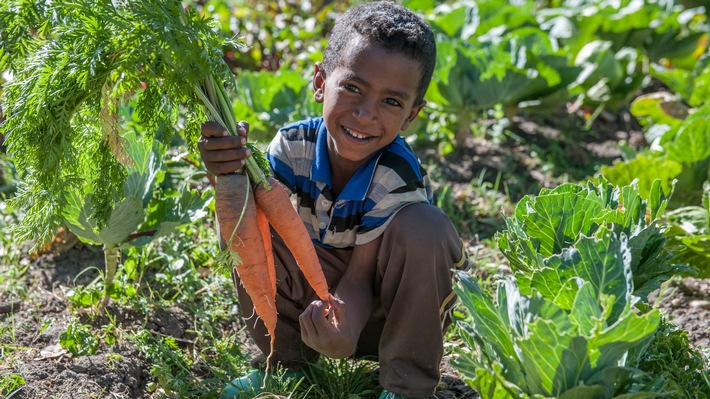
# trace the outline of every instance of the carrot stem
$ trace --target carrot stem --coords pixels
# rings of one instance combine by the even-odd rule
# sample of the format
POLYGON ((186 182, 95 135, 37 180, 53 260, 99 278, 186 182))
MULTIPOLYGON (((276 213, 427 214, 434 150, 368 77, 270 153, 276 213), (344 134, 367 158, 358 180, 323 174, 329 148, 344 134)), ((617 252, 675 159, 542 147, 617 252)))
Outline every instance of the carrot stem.
MULTIPOLYGON (((197 96, 203 103, 211 119, 216 122, 225 127, 230 135, 237 135, 237 125, 226 95, 224 88, 220 85, 214 84, 213 77, 209 76, 205 81, 204 87, 194 86, 194 91, 197 96), (210 100, 208 86, 211 86, 215 91, 215 102, 210 100)), ((267 175, 261 169, 253 155, 246 159, 246 171, 250 176, 253 184, 262 186, 267 189, 270 188, 267 179, 267 175)))

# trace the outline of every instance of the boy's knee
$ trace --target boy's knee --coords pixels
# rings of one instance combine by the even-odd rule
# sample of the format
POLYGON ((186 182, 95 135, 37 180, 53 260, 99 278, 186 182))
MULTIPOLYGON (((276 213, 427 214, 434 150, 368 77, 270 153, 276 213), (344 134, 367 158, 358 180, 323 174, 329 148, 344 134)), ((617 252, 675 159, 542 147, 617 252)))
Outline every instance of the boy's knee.
POLYGON ((417 203, 408 205, 398 211, 390 223, 385 233, 387 235, 391 235, 393 239, 400 243, 408 242, 408 244, 430 246, 436 242, 459 241, 458 236, 451 221, 445 213, 436 206, 424 203, 417 203))

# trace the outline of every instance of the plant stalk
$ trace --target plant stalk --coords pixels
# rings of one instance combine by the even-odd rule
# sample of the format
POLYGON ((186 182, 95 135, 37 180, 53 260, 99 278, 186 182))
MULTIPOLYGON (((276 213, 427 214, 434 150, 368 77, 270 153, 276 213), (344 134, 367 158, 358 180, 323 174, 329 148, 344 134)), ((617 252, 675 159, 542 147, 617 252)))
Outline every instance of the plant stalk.
MULTIPOLYGON (((238 129, 224 86, 215 83, 213 76, 208 76, 203 87, 194 87, 194 91, 197 96, 202 102, 211 119, 226 128, 230 135, 238 135, 238 129), (215 101, 210 100, 209 94, 210 88, 214 91, 215 101)), ((270 188, 266 176, 259 166, 256 160, 252 155, 246 159, 246 164, 245 168, 253 185, 261 185, 266 188, 270 188)))
POLYGON ((106 272, 104 282, 104 296, 102 300, 99 305, 99 308, 102 309, 107 305, 110 298, 110 292, 113 286, 114 280, 119 258, 119 252, 115 246, 108 246, 104 245, 104 253, 106 268, 106 272))

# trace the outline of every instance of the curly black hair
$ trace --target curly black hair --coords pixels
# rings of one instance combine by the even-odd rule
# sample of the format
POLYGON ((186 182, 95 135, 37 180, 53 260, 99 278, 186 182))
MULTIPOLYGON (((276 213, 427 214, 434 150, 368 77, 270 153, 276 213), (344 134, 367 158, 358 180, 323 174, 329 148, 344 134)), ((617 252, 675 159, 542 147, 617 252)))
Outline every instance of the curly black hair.
POLYGON ((349 10, 342 15, 335 24, 323 56, 322 69, 326 76, 336 68, 347 52, 353 50, 352 45, 362 38, 368 44, 378 45, 387 50, 404 54, 419 62, 421 66, 422 77, 417 90, 417 103, 422 101, 431 80, 436 60, 436 45, 434 35, 431 28, 424 20, 409 9, 388 1, 377 1, 364 4, 349 10))

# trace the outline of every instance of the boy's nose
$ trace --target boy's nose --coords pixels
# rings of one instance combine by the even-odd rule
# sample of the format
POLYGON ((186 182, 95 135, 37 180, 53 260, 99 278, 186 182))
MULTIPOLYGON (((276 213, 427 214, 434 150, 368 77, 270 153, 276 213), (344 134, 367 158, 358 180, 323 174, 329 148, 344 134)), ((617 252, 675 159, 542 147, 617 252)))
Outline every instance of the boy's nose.
POLYGON ((371 100, 364 100, 359 102, 353 111, 353 116, 361 123, 365 124, 374 121, 377 117, 377 113, 375 101, 371 100))

